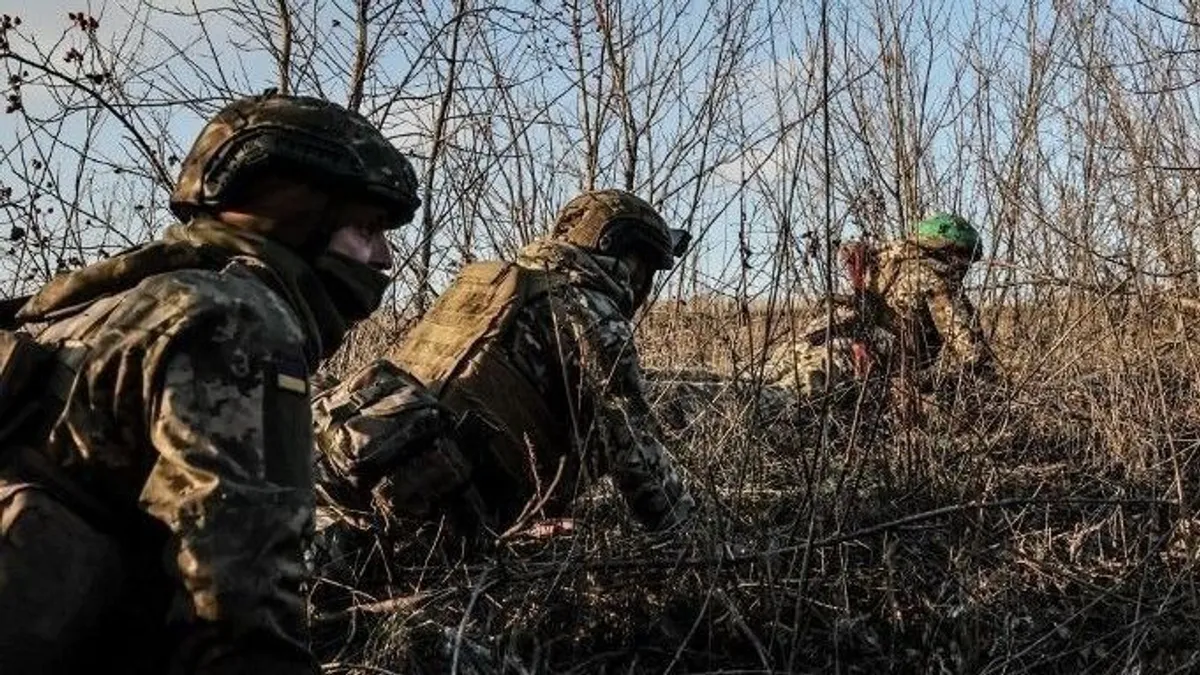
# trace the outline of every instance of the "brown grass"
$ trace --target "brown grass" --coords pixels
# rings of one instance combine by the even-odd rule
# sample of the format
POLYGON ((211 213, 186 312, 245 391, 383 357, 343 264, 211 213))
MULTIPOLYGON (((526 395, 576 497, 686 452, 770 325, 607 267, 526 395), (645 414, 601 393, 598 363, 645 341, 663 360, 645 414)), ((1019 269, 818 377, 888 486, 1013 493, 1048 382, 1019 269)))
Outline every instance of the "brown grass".
MULTIPOLYGON (((365 552, 355 565, 364 575, 351 612, 319 622, 318 640, 330 672, 395 673, 716 673, 867 672, 931 673, 1194 673, 1200 666, 1200 610, 1194 585, 1200 528, 1195 495, 1200 426, 1191 316, 1178 305, 1109 299, 1074 306, 988 310, 1007 383, 953 396, 919 428, 904 428, 876 410, 835 416, 818 409, 757 405, 752 346, 761 347, 769 316, 713 302, 660 307, 640 322, 640 349, 647 366, 670 369, 707 369, 744 376, 699 385, 670 380, 650 382, 654 404, 667 425, 666 440, 704 501, 701 519, 677 538, 649 536, 631 524, 619 499, 603 488, 578 507, 582 525, 574 534, 543 541, 515 541, 485 553, 459 555, 434 525, 396 524, 390 545, 365 552)), ((346 366, 379 353, 396 332, 378 323, 363 330, 339 365, 346 366)), ((345 607, 349 594, 322 590, 345 607)))

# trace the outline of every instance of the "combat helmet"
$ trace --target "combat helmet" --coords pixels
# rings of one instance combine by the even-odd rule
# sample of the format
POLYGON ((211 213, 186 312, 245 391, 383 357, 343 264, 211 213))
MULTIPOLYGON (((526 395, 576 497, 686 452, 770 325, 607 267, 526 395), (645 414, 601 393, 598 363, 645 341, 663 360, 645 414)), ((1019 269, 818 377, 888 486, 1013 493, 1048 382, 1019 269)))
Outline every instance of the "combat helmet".
POLYGON ((620 256, 632 251, 640 255, 655 269, 671 269, 675 258, 685 254, 691 235, 685 230, 669 227, 654 207, 632 193, 615 189, 606 189, 586 192, 570 200, 558 214, 551 237, 566 241, 587 250, 606 255, 620 256))
POLYGON ((964 218, 954 213, 937 213, 917 223, 912 238, 917 245, 927 250, 952 252, 975 261, 982 257, 982 244, 979 232, 964 218))
POLYGON ((416 174, 410 162, 364 117, 332 102, 312 97, 284 95, 269 90, 261 95, 242 98, 229 103, 202 129, 183 164, 169 202, 173 214, 185 221, 198 213, 223 205, 255 177, 268 172, 310 180, 319 185, 340 188, 354 194, 364 194, 392 211, 396 226, 411 221, 420 204, 416 174))

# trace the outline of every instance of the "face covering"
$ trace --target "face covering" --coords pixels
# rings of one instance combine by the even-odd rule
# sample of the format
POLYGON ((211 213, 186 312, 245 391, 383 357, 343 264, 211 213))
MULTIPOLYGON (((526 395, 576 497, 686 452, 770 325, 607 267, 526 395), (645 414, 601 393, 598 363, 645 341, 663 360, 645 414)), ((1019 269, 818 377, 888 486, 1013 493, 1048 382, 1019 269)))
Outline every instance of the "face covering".
POLYGON ((330 294, 334 304, 347 320, 360 321, 366 318, 380 306, 385 292, 392 278, 368 265, 333 251, 327 251, 317 257, 314 265, 317 275, 330 294))

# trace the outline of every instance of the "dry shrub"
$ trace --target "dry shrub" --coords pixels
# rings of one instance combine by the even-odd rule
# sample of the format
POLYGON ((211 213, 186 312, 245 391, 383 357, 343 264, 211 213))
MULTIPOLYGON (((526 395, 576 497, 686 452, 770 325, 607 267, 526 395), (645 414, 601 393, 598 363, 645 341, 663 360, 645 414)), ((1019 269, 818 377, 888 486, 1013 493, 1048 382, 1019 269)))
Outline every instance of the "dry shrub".
MULTIPOLYGON (((1178 307, 1122 302, 1117 322, 1101 303, 1085 310, 989 308, 989 324, 1006 371, 1003 384, 959 390, 939 401, 920 426, 902 426, 885 411, 861 408, 857 415, 791 404, 755 381, 747 345, 768 333, 772 318, 715 302, 661 307, 641 320, 639 345, 644 361, 656 368, 649 390, 669 446, 700 495, 703 510, 692 527, 672 537, 646 535, 630 522, 619 497, 603 485, 579 505, 575 533, 538 541, 519 539, 465 554, 435 525, 394 525, 372 562, 348 613, 320 625, 331 672, 595 673, 704 672, 1096 673, 1192 672, 1200 661, 1195 575, 1200 521, 1194 496, 1200 415, 1195 402, 1197 370, 1188 316, 1178 307), (370 603, 404 597, 403 608, 370 603)), ((344 364, 376 356, 393 333, 373 325, 344 364)))

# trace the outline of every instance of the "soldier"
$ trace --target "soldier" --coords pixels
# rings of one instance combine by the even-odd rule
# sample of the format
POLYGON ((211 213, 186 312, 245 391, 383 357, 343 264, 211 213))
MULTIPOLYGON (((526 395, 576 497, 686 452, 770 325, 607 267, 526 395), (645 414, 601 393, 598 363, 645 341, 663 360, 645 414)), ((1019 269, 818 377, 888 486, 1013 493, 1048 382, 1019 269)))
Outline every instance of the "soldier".
POLYGON ((129 673, 318 673, 306 639, 304 552, 313 512, 312 437, 308 376, 339 345, 348 326, 375 310, 390 278, 380 271, 391 263, 384 231, 410 221, 419 205, 412 166, 365 118, 327 101, 269 93, 232 102, 204 127, 185 161, 170 201, 179 220, 160 240, 53 279, 19 310, 16 323, 45 324, 35 340, 7 331, 9 344, 38 345, 48 370, 21 393, 37 410, 0 441, 0 673, 73 673, 88 670, 129 673))
POLYGON ((809 397, 829 392, 842 396, 853 389, 853 383, 898 377, 901 387, 929 392, 939 374, 938 362, 951 365, 956 372, 987 378, 994 376, 995 360, 979 327, 976 311, 963 292, 962 282, 971 264, 980 258, 982 250, 979 234, 967 220, 954 214, 937 214, 918 223, 912 235, 876 252, 859 243, 842 249, 856 290, 852 297, 836 296, 819 305, 818 311, 794 345, 785 345, 772 357, 770 380, 790 386, 809 397))
MULTIPOLYGON (((538 239, 523 249, 515 262, 491 261, 468 264, 393 355, 397 365, 364 379, 355 377, 318 401, 316 418, 322 447, 339 457, 382 456, 372 439, 393 434, 406 417, 390 391, 414 391, 399 369, 417 376, 459 420, 454 423, 460 443, 441 448, 430 472, 442 476, 446 486, 437 495, 412 498, 415 488, 399 490, 406 498, 384 497, 384 502, 445 503, 447 494, 469 495, 492 528, 512 528, 537 516, 547 522, 568 515, 567 505, 595 479, 609 474, 637 518, 650 530, 666 530, 686 520, 695 504, 659 438, 658 428, 647 403, 630 319, 650 294, 656 270, 668 269, 686 249, 686 231, 670 229, 651 205, 627 191, 603 190, 581 194, 564 206, 549 237, 538 239), (363 387, 366 381, 378 382, 380 387, 363 387)), ((405 481, 432 486, 437 480, 405 481)), ((332 463, 345 467, 354 463, 339 459, 332 463)), ((405 480, 412 472, 391 471, 405 480)))

